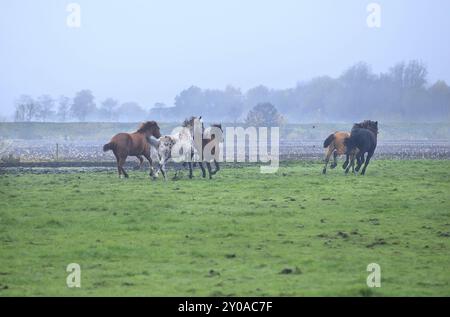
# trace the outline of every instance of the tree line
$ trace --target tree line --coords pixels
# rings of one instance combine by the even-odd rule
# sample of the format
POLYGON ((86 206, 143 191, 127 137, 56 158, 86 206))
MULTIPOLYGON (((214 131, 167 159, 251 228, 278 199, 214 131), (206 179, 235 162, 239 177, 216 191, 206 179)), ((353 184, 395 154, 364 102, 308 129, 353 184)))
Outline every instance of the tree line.
POLYGON ((350 67, 337 78, 326 76, 314 78, 308 81, 298 83, 295 87, 286 89, 272 89, 261 85, 248 90, 244 93, 238 88, 229 86, 224 89, 204 89, 192 86, 182 91, 175 97, 174 106, 169 107, 162 103, 156 103, 149 110, 145 110, 136 102, 119 103, 115 98, 107 98, 97 105, 91 90, 83 90, 77 93, 73 99, 63 96, 56 100, 48 95, 41 96, 35 100, 27 95, 21 96, 16 103, 15 121, 49 121, 65 121, 74 119, 80 121, 141 121, 147 119, 162 121, 178 121, 193 115, 201 115, 209 121, 232 122, 248 122, 266 120, 273 122, 348 122, 371 118, 390 121, 450 121, 450 88, 445 81, 439 80, 431 84, 427 80, 428 71, 425 65, 419 61, 413 60, 406 63, 402 62, 395 65, 386 72, 377 74, 373 72, 368 64, 361 62, 350 67))
POLYGON ((21 95, 16 102, 15 108, 14 119, 17 122, 44 121, 58 121, 63 122, 71 120, 76 120, 81 122, 88 121, 138 121, 145 120, 150 114, 146 111, 136 102, 127 102, 120 104, 118 100, 113 98, 107 98, 98 105, 95 102, 95 98, 91 90, 82 90, 76 93, 73 99, 63 95, 56 99, 46 94, 35 99, 28 95, 21 95))

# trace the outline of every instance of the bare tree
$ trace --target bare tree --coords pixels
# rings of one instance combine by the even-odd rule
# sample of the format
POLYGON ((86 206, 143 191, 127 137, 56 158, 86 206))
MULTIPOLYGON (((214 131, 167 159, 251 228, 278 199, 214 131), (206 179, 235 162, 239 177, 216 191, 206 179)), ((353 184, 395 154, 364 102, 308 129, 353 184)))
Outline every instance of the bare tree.
POLYGON ((15 121, 22 122, 26 121, 27 122, 31 121, 36 118, 39 112, 39 105, 31 96, 27 95, 21 95, 17 101, 16 100, 15 113, 15 121))
POLYGON ((60 121, 65 122, 67 119, 69 115, 70 105, 70 98, 63 95, 62 94, 59 98, 59 104, 58 108, 57 115, 60 121))
POLYGON ((55 101, 54 100, 51 96, 46 94, 39 97, 38 100, 39 107, 38 116, 43 122, 46 122, 48 118, 52 116, 54 113, 53 109, 55 105, 55 101))

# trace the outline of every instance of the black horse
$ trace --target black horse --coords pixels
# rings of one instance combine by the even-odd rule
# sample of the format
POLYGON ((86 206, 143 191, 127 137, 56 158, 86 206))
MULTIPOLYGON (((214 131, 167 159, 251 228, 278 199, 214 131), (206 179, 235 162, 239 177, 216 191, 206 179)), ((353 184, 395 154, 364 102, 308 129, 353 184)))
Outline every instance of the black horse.
POLYGON ((366 120, 364 128, 355 124, 351 132, 350 138, 345 139, 344 143, 346 147, 346 160, 343 166, 344 170, 346 167, 345 173, 348 173, 351 165, 353 164, 353 159, 349 166, 349 156, 356 147, 359 151, 356 156, 357 163, 356 172, 360 171, 359 170, 364 162, 364 166, 361 172, 361 175, 364 175, 371 158, 375 151, 377 145, 378 123, 377 121, 366 120), (367 153, 367 157, 364 158, 365 153, 367 153))

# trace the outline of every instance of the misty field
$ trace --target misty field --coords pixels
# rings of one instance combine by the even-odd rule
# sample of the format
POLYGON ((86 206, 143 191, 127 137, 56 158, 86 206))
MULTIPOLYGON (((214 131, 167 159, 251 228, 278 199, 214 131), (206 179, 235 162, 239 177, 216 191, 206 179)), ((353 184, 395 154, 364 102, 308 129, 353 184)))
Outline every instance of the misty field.
POLYGON ((118 179, 115 171, 105 172, 39 175, 29 174, 0 174, 0 296, 21 295, 76 296, 80 295, 213 296, 301 296, 305 295, 350 296, 450 295, 450 161, 413 160, 407 161, 375 160, 370 164, 366 176, 343 175, 342 169, 330 170, 328 175, 321 175, 322 164, 311 162, 285 163, 275 175, 260 174, 257 167, 225 168, 212 180, 200 179, 198 169, 194 180, 185 178, 175 181, 149 181, 147 173, 140 171, 130 172, 130 179, 118 179), (67 288, 66 283, 66 265, 77 262, 81 267, 81 288, 67 288), (381 288, 367 288, 367 265, 374 262, 381 266, 381 288))

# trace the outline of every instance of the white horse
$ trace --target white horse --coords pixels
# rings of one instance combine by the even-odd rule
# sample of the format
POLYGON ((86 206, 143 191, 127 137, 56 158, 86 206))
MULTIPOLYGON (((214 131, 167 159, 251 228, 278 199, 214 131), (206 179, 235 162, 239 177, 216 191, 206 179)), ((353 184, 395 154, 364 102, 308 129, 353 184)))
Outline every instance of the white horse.
POLYGON ((189 162, 199 156, 193 143, 193 138, 190 129, 186 127, 176 129, 178 130, 171 135, 166 135, 162 136, 157 140, 151 140, 152 147, 157 151, 159 165, 154 175, 154 179, 158 177, 160 170, 163 175, 164 179, 167 180, 167 170, 166 165, 169 160, 179 163, 184 162, 189 162))

